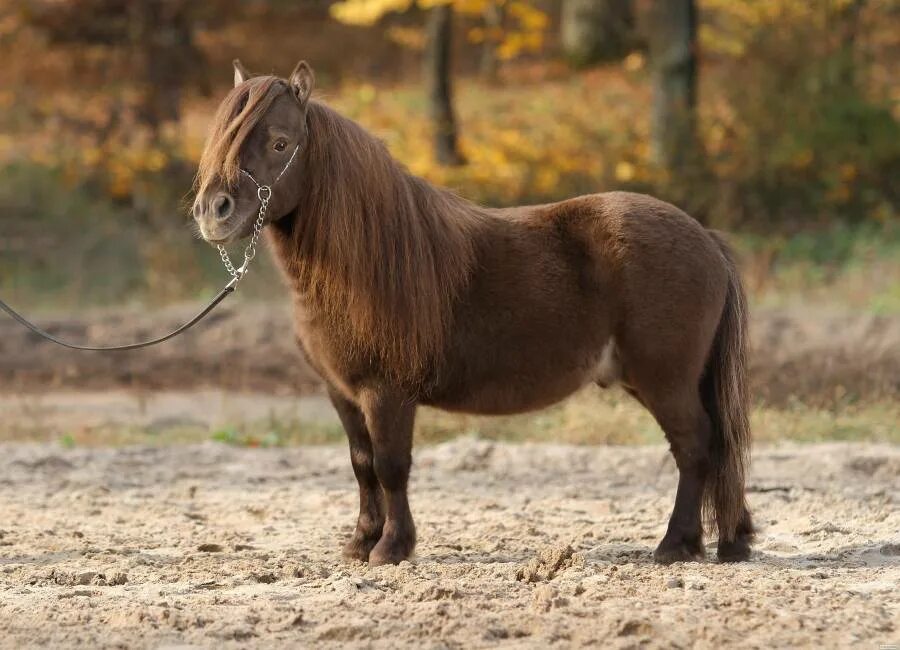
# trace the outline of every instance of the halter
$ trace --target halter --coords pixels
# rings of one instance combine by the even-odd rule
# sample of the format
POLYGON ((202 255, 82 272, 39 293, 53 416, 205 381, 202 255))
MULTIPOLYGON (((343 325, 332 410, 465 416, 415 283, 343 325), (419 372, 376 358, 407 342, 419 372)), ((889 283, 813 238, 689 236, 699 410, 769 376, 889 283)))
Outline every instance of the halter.
POLYGON ((257 187, 257 195, 260 205, 258 215, 254 223, 253 231, 249 243, 245 248, 243 264, 239 267, 235 268, 224 246, 218 245, 218 250, 224 266, 232 277, 229 286, 233 287, 247 274, 249 264, 256 254, 256 247, 263 228, 266 224, 266 214, 272 194, 272 186, 278 182, 293 162, 299 149, 299 143, 295 148, 286 164, 278 174, 271 185, 263 185, 248 171, 241 167, 240 172, 252 181, 257 187))

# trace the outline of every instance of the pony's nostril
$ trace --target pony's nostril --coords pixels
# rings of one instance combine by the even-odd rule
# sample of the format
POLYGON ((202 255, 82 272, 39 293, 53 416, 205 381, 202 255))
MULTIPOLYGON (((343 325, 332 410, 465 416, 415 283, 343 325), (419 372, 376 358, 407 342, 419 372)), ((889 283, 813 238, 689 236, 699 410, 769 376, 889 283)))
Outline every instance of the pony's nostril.
POLYGON ((215 214, 217 218, 222 219, 227 218, 232 212, 234 206, 232 198, 226 194, 220 194, 215 197, 212 206, 215 214))

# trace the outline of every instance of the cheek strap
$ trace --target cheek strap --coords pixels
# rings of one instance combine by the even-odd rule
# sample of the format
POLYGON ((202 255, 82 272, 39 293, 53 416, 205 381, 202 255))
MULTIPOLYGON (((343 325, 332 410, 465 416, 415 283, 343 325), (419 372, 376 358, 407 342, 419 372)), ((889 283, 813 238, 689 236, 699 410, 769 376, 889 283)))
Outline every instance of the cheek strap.
MULTIPOLYGON (((276 184, 292 164, 299 150, 299 143, 293 151, 289 159, 272 183, 272 185, 276 184)), ((256 185, 258 189, 265 188, 269 188, 269 196, 271 196, 271 186, 262 184, 248 171, 242 168, 239 171, 246 176, 256 185)))

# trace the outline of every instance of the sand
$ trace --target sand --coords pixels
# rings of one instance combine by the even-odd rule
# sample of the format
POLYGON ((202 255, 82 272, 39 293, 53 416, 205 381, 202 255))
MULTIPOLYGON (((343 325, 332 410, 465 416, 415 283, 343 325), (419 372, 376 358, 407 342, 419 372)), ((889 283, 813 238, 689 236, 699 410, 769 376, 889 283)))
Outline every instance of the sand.
POLYGON ((516 445, 465 438, 417 450, 410 498, 420 537, 414 561, 375 569, 340 559, 340 546, 355 520, 356 496, 346 449, 334 446, 249 450, 213 443, 189 446, 64 449, 52 444, 0 444, 0 647, 307 647, 444 648, 581 646, 612 647, 865 647, 900 643, 900 446, 866 444, 783 445, 757 449, 748 497, 762 530, 751 561, 734 566, 708 562, 656 566, 649 555, 664 531, 674 493, 675 469, 663 447, 581 447, 541 444, 516 445))

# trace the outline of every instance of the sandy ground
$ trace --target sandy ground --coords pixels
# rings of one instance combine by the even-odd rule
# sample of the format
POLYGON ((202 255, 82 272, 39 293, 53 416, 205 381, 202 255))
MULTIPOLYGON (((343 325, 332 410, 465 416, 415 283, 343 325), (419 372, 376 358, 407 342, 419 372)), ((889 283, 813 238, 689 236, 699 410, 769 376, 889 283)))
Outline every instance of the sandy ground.
POLYGON ((595 645, 605 647, 864 647, 900 642, 900 447, 868 444, 785 445, 756 450, 749 497, 762 531, 752 561, 739 565, 692 563, 662 567, 652 564, 649 553, 662 534, 673 496, 675 471, 663 447, 619 448, 503 444, 467 438, 417 450, 411 497, 421 539, 414 562, 373 569, 340 560, 339 541, 350 533, 355 514, 354 482, 344 447, 241 449, 213 443, 188 447, 92 449, 30 444, 0 444, 0 647, 269 647, 273 645, 395 647, 530 647, 595 645))

